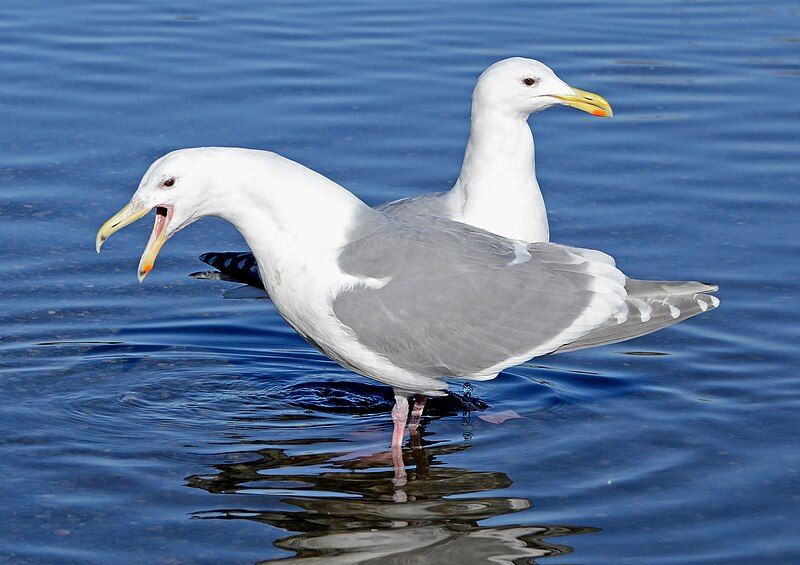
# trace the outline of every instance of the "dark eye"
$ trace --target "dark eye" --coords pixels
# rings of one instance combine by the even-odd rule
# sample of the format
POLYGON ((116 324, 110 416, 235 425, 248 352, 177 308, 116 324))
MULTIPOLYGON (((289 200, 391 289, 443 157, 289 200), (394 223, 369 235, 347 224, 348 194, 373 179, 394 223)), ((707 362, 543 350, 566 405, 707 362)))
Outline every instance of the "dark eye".
POLYGON ((163 181, 162 186, 165 187, 171 187, 175 184, 176 178, 175 180, 174 176, 163 181))
POLYGON ((538 84, 539 80, 538 78, 534 78, 528 77, 529 78, 524 78, 522 82, 527 86, 533 86, 537 84, 538 84))

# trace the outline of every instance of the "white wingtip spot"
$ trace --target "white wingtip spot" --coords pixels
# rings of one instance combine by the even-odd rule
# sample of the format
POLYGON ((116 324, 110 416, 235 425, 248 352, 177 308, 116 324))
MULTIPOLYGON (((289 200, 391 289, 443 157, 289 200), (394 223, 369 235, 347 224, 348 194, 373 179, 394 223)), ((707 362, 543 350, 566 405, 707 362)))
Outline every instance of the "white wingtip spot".
POLYGON ((628 320, 629 309, 627 303, 623 302, 619 309, 613 316, 618 324, 621 324, 628 320))
POLYGON ((651 317, 652 313, 652 308, 649 304, 642 300, 637 298, 630 297, 628 300, 632 305, 636 307, 639 312, 640 318, 643 323, 648 321, 651 317))
POLYGON ((701 311, 705 312, 708 308, 708 304, 703 300, 697 299, 697 302, 701 310, 701 311))
POLYGON ((710 296, 712 306, 716 308, 720 303, 720 301, 717 297, 713 296, 710 296))
POLYGON ((680 309, 670 304, 666 304, 669 308, 671 317, 675 319, 679 317, 681 312, 680 309))

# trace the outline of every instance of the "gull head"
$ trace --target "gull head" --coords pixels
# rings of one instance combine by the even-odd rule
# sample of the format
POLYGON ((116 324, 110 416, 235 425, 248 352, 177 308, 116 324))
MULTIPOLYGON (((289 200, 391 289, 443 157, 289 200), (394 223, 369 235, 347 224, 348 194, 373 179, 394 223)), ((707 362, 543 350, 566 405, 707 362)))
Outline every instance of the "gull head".
POLYGON ((215 154, 224 151, 224 148, 197 148, 173 151, 156 160, 148 169, 129 203, 102 225, 96 236, 96 249, 99 254, 102 245, 109 236, 145 216, 155 208, 155 221, 149 240, 141 257, 138 269, 138 276, 140 283, 153 268, 157 256, 165 242, 182 229, 209 212, 205 208, 211 192, 216 189, 218 173, 218 159, 214 159, 215 154))
POLYGON ((156 160, 145 173, 129 202, 101 226, 96 236, 97 252, 111 235, 155 210, 155 220, 150 237, 139 263, 138 276, 140 283, 152 269, 159 252, 167 240, 195 221, 207 216, 218 216, 230 222, 247 238, 247 233, 258 237, 259 241, 280 239, 282 245, 296 246, 308 243, 308 247, 318 253, 320 237, 324 237, 327 246, 332 247, 348 240, 350 220, 361 210, 371 210, 361 200, 338 184, 298 163, 269 151, 232 147, 200 147, 176 150, 156 160))
POLYGON ((473 93, 473 102, 475 106, 490 107, 513 115, 527 118, 530 114, 557 104, 573 107, 599 117, 611 117, 613 113, 610 105, 602 96, 570 86, 562 80, 546 65, 536 60, 518 57, 500 60, 485 70, 480 76, 473 93))

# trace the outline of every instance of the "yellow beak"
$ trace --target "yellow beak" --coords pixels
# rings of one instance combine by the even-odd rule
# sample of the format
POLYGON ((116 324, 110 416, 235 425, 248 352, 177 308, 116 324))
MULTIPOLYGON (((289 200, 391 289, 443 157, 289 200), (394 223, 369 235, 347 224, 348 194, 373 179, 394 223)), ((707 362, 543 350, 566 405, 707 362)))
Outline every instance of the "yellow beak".
POLYGON ((150 210, 145 208, 141 209, 129 203, 104 223, 98 231, 96 237, 96 252, 100 253, 101 248, 106 239, 116 232, 145 216, 150 210))
POLYGON ((601 96, 597 94, 576 88, 572 88, 574 95, 556 95, 555 97, 563 101, 565 105, 573 107, 599 117, 612 117, 613 113, 612 109, 608 101, 601 96))
MULTIPOLYGON (((158 206, 156 210, 156 217, 153 229, 146 247, 140 260, 138 271, 138 278, 140 283, 152 269, 158 254, 167 239, 167 225, 172 216, 172 207, 158 206)), ((96 236, 96 251, 99 253, 104 241, 114 233, 148 214, 151 209, 141 208, 129 203, 102 225, 96 236)))

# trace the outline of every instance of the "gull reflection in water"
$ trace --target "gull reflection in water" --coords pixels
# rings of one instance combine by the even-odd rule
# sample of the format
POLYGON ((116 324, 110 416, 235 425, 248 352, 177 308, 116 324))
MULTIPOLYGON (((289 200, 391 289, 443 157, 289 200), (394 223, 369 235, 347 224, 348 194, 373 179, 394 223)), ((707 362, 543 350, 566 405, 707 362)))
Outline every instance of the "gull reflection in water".
MULTIPOLYGON (((194 475, 187 478, 187 485, 216 494, 235 494, 274 495, 263 499, 264 508, 221 508, 193 513, 197 519, 239 519, 261 522, 296 534, 274 541, 278 548, 295 552, 295 556, 271 562, 291 560, 314 563, 361 563, 531 563, 537 557, 564 555, 573 551, 570 546, 552 542, 550 538, 595 532, 597 528, 559 525, 479 525, 484 520, 532 508, 532 502, 525 498, 486 496, 475 494, 508 488, 513 482, 504 472, 478 471, 441 465, 438 460, 448 454, 469 449, 469 445, 441 445, 423 448, 417 434, 411 438, 411 448, 404 451, 405 464, 409 466, 407 481, 402 487, 395 486, 391 451, 359 456, 341 452, 290 455, 286 449, 272 447, 245 454, 250 460, 215 466, 218 472, 208 475, 194 475)), ((316 438, 308 443, 327 443, 337 441, 316 438)))

